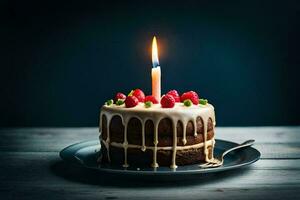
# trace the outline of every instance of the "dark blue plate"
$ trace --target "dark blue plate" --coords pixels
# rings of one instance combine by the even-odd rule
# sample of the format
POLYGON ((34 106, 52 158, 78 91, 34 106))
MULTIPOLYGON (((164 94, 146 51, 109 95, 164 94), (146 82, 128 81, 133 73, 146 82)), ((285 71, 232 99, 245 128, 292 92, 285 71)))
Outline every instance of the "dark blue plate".
MULTIPOLYGON (((225 156, 224 165, 220 167, 216 168, 210 168, 204 169, 200 168, 198 164, 188 165, 184 166, 180 166, 175 170, 171 169, 168 167, 161 167, 154 169, 150 167, 146 168, 134 168, 132 167, 124 168, 121 166, 112 166, 108 164, 99 166, 97 159, 100 153, 100 144, 98 140, 94 140, 92 141, 87 141, 74 144, 69 146, 65 148, 60 152, 60 156, 63 160, 67 162, 81 165, 87 168, 95 169, 104 172, 108 173, 112 173, 122 175, 141 175, 166 176, 164 175, 173 176, 200 174, 209 173, 235 169, 252 164, 260 158, 260 152, 254 148, 250 147, 239 150, 234 151, 225 156)), ((226 150, 237 145, 238 144, 228 141, 220 140, 216 140, 216 145, 214 151, 214 155, 218 155, 216 157, 226 150)))

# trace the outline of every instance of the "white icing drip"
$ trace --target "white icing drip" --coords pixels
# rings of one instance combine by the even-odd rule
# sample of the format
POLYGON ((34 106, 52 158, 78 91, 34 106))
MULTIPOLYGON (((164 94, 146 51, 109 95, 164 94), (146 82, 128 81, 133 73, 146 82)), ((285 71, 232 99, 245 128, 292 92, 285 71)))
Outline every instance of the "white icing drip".
MULTIPOLYGON (((216 141, 215 143, 215 139, 214 138, 212 145, 212 150, 214 149, 215 145, 216 141)), ((214 155, 212 151, 212 153, 211 160, 214 160, 214 155)))
MULTIPOLYGON (((198 143, 193 145, 179 146, 177 146, 177 152, 178 150, 182 150, 195 149, 200 148, 204 146, 204 142, 200 143, 198 143)), ((111 144, 109 145, 119 148, 123 148, 123 143, 111 142, 111 144)), ((164 146, 162 147, 157 147, 157 150, 173 150, 173 146, 164 146)), ((128 143, 128 148, 140 149, 141 147, 141 145, 129 144, 128 143)), ((212 139, 208 140, 207 141, 208 146, 213 146, 215 141, 213 137, 212 139)), ((147 149, 153 150, 154 148, 154 146, 148 146, 147 149)), ((106 143, 104 142, 106 141, 102 140, 103 143, 106 143)))
POLYGON ((158 163, 157 162, 157 152, 158 136, 158 127, 160 120, 155 120, 154 123, 154 139, 153 144, 154 142, 153 155, 153 160, 152 167, 154 168, 159 167, 158 163))
POLYGON ((182 141, 184 146, 187 142, 186 137, 186 126, 187 122, 183 121, 179 121, 182 123, 182 127, 183 131, 182 129, 183 133, 183 136, 182 141))
POLYGON ((105 115, 106 116, 107 126, 106 124, 107 130, 107 136, 105 145, 107 152, 107 156, 109 163, 110 161, 110 154, 109 150, 110 140, 110 129, 109 125, 110 127, 110 122, 112 118, 112 116, 109 116, 109 117, 105 115))
POLYGON ((186 107, 181 103, 176 103, 174 108, 161 108, 160 104, 155 104, 151 107, 146 109, 143 103, 139 103, 136 107, 130 108, 126 108, 124 104, 120 106, 114 104, 109 106, 105 105, 101 108, 100 123, 102 127, 102 118, 104 114, 107 119, 107 137, 104 143, 107 150, 107 156, 110 163, 109 146, 111 145, 110 140, 109 126, 112 118, 115 116, 120 116, 121 119, 124 126, 124 141, 122 145, 124 149, 124 167, 128 167, 127 158, 127 149, 131 147, 127 140, 127 124, 131 118, 136 118, 141 121, 142 127, 142 145, 139 147, 144 151, 148 148, 153 150, 153 160, 152 167, 158 167, 157 158, 157 150, 160 149, 157 145, 159 141, 158 140, 158 127, 159 123, 162 119, 167 118, 171 119, 173 128, 173 142, 172 151, 173 149, 171 168, 176 168, 176 152, 180 146, 177 146, 177 125, 178 121, 181 121, 183 128, 183 136, 182 141, 184 146, 186 143, 186 128, 189 121, 193 121, 194 131, 194 136, 197 137, 197 125, 196 120, 199 115, 202 120, 204 128, 203 139, 203 150, 205 157, 205 161, 209 162, 208 153, 207 128, 208 120, 211 118, 214 125, 215 125, 214 107, 210 104, 204 105, 193 105, 190 107, 186 107), (148 119, 152 120, 154 127, 154 147, 146 147, 145 142, 145 124, 148 119))
POLYGON ((205 157, 205 161, 208 162, 209 162, 208 154, 207 141, 206 143, 207 139, 207 135, 208 125, 209 116, 205 116, 201 119, 203 119, 204 133, 203 131, 204 136, 203 134, 204 138, 203 136, 204 144, 203 150, 205 157))
POLYGON ((144 153, 146 151, 145 138, 145 126, 146 120, 145 120, 141 123, 143 123, 142 126, 142 133, 141 131, 142 137, 142 144, 141 149, 144 153))
POLYGON ((128 163, 127 162, 127 150, 128 146, 127 135, 127 124, 129 123, 126 123, 124 127, 124 140, 123 144, 124 152, 124 162, 123 167, 129 167, 128 163))
POLYGON ((177 121, 178 123, 177 119, 176 121, 174 120, 172 124, 173 128, 173 147, 172 152, 173 150, 172 155, 172 163, 170 167, 171 169, 175 169, 177 168, 176 161, 177 144, 177 121))
POLYGON ((197 124, 196 119, 197 117, 193 119, 194 132, 194 136, 197 137, 197 124))

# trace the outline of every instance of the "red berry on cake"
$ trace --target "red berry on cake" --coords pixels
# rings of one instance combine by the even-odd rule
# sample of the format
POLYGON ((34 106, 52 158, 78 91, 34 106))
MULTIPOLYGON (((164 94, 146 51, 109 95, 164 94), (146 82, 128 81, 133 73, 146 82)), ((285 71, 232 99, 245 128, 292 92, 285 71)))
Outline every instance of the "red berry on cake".
POLYGON ((194 105, 198 105, 199 103, 199 97, 197 93, 193 91, 188 91, 190 92, 186 92, 181 95, 181 102, 183 102, 187 99, 190 99, 194 105))
POLYGON ((175 100, 173 96, 168 94, 167 94, 163 96, 160 103, 161 103, 162 108, 173 108, 175 105, 175 100))
POLYGON ((154 104, 158 104, 159 102, 154 96, 148 95, 150 96, 146 96, 144 102, 150 101, 151 102, 154 104))
POLYGON ((145 94, 144 93, 141 89, 136 89, 130 93, 131 95, 136 97, 137 98, 139 102, 144 102, 145 98, 145 94))
POLYGON ((175 100, 175 102, 180 102, 180 97, 177 91, 175 90, 171 90, 166 94, 173 96, 175 100))
POLYGON ((118 92, 115 96, 114 101, 117 102, 119 100, 125 100, 126 99, 126 95, 122 93, 118 92))
POLYGON ((134 96, 127 96, 125 100, 125 104, 127 108, 136 107, 134 106, 138 105, 139 101, 138 98, 137 98, 134 96))

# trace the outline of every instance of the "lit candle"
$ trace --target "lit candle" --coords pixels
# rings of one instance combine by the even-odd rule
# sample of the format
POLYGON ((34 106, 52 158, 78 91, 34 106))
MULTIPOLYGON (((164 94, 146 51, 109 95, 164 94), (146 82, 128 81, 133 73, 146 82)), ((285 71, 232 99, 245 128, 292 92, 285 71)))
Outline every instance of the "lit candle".
POLYGON ((152 95, 159 101, 160 101, 161 95, 161 70, 159 64, 158 56, 158 52, 156 38, 154 35, 152 45, 152 64, 153 66, 151 76, 152 74, 152 95))

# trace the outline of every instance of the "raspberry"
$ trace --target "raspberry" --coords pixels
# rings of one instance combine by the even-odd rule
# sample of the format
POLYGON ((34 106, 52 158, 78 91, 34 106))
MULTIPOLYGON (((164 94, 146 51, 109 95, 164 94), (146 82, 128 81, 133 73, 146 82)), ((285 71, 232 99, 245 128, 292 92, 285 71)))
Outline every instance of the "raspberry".
POLYGON ((117 102, 119 99, 124 100, 126 99, 126 95, 122 93, 119 92, 115 95, 114 102, 117 102))
POLYGON ((175 100, 175 102, 180 102, 180 97, 177 91, 175 90, 171 90, 166 94, 173 96, 175 100))
POLYGON ((144 102, 150 101, 151 102, 154 104, 158 104, 159 102, 154 96, 148 95, 150 96, 146 96, 144 102))
POLYGON ((139 101, 140 102, 144 102, 145 98, 145 96, 144 92, 140 89, 136 89, 132 92, 132 96, 135 96, 139 101))
POLYGON ((173 108, 175 105, 175 100, 173 96, 168 94, 166 95, 165 95, 162 97, 161 102, 160 102, 163 108, 173 108))
POLYGON ((127 108, 135 107, 137 104, 138 106, 139 100, 134 96, 127 96, 125 100, 125 104, 127 108))
POLYGON ((197 93, 193 91, 188 91, 190 92, 183 93, 181 96, 181 102, 183 102, 187 99, 190 99, 194 105, 198 105, 199 103, 199 97, 197 93))

